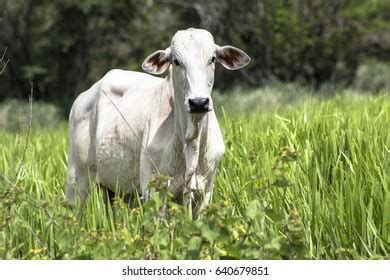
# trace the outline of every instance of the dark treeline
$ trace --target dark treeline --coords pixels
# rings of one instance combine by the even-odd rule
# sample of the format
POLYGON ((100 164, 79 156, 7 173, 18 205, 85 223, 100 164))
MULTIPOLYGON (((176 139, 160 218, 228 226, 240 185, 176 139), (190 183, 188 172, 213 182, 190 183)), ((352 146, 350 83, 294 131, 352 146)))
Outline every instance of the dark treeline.
POLYGON ((6 57, 10 61, 0 79, 0 101, 9 98, 25 98, 29 93, 30 80, 34 81, 34 93, 36 98, 57 104, 67 111, 75 97, 112 68, 139 70, 144 59, 150 52, 168 47, 171 38, 177 30, 192 27, 208 29, 214 36, 216 43, 221 45, 230 44, 245 50, 253 59, 249 67, 237 72, 217 71, 216 86, 223 90, 236 86, 245 87, 257 87, 272 78, 284 81, 291 81, 316 87, 325 82, 349 84, 353 79, 358 65, 367 58, 385 61, 390 59, 390 1, 386 0, 232 0, 206 1, 152 0, 143 1, 116 0, 0 0, 0 54, 7 48, 6 57))

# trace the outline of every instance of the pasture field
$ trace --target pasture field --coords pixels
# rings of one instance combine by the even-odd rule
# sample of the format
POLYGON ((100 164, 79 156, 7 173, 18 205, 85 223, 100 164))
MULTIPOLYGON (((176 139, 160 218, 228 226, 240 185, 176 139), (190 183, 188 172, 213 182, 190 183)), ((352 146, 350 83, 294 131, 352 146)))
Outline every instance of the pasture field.
POLYGON ((164 176, 152 183, 160 190, 143 206, 136 197, 129 206, 119 195, 105 205, 102 192, 94 187, 86 204, 73 210, 66 206, 64 194, 66 168, 67 130, 66 121, 54 128, 33 128, 23 161, 26 133, 0 131, 0 204, 0 259, 313 259, 390 259, 390 97, 386 92, 376 96, 357 94, 351 90, 327 99, 312 97, 306 93, 280 94, 290 89, 269 89, 265 88, 242 96, 237 93, 229 97, 216 96, 217 109, 227 148, 215 183, 213 202, 199 217, 193 218, 189 210, 174 203, 164 187, 164 176), (160 210, 165 201, 168 206, 167 214, 162 216, 160 210))

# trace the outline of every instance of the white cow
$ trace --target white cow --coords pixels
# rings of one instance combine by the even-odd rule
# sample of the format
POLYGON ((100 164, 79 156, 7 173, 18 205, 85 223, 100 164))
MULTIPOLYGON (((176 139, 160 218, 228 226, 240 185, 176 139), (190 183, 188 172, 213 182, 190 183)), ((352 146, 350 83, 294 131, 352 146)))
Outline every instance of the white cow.
POLYGON ((243 51, 231 46, 220 47, 214 43, 213 37, 209 32, 199 29, 190 29, 176 32, 168 49, 156 51, 146 58, 142 66, 145 71, 152 74, 161 74, 169 68, 169 74, 165 79, 138 72, 115 70, 109 72, 89 89, 78 96, 71 109, 69 121, 69 145, 67 187, 66 194, 68 201, 74 204, 78 194, 82 201, 87 197, 89 177, 113 191, 117 190, 130 195, 138 186, 145 201, 150 195, 149 181, 158 174, 171 176, 169 188, 177 196, 183 195, 184 200, 192 201, 197 193, 202 198, 196 202, 196 207, 208 205, 212 195, 212 187, 218 164, 225 149, 221 132, 213 107, 211 96, 214 79, 215 61, 219 62, 226 68, 232 70, 238 69, 248 64, 251 60, 243 51))

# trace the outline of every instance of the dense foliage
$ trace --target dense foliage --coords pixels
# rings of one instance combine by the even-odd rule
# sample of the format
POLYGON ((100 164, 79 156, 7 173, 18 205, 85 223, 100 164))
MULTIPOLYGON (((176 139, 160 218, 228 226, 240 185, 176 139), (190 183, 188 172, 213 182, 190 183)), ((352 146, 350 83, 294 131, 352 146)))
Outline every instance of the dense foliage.
POLYGON ((119 195, 106 205, 102 191, 94 187, 86 205, 72 209, 67 208, 64 196, 66 164, 66 126, 45 129, 33 128, 27 153, 24 153, 25 134, 1 131, 0 170, 6 177, 0 177, 0 258, 35 259, 234 259, 362 259, 390 259, 390 130, 390 98, 382 93, 375 97, 360 95, 350 90, 331 99, 320 99, 292 84, 253 91, 247 95, 237 92, 226 97, 220 96, 215 97, 227 149, 220 167, 215 186, 214 202, 195 220, 188 209, 173 202, 169 193, 164 187, 165 177, 157 177, 153 184, 159 191, 145 204, 140 203, 137 195, 129 206, 119 195), (168 205, 165 216, 162 211, 164 205, 168 205), (255 107, 252 100, 262 100, 255 107), (228 110, 234 105, 236 110, 228 110))
POLYGON ((9 97, 25 98, 29 94, 30 79, 34 82, 35 94, 38 99, 56 103, 65 111, 69 110, 71 103, 78 94, 87 88, 111 68, 121 68, 139 70, 143 60, 150 52, 167 47, 174 32, 190 27, 206 28, 214 34, 216 42, 221 45, 230 44, 242 48, 252 57, 252 63, 246 68, 237 72, 217 71, 217 86, 226 89, 236 85, 243 87, 258 86, 271 77, 286 81, 294 81, 319 87, 324 82, 351 83, 361 61, 367 58, 388 62, 390 55, 390 20, 390 2, 386 0, 237 0, 206 1, 152 0, 148 1, 108 0, 59 1, 43 0, 0 0, 0 53, 8 47, 5 59, 11 59, 1 78, 0 101, 9 97))

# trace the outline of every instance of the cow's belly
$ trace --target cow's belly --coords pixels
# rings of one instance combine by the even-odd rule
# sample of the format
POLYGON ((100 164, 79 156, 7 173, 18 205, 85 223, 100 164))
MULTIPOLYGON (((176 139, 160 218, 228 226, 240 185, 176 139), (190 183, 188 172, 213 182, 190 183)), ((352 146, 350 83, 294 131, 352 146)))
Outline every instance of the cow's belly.
POLYGON ((138 146, 128 138, 120 137, 119 134, 114 131, 104 135, 97 143, 96 150, 96 159, 97 169, 96 178, 97 182, 114 191, 119 190, 124 193, 130 193, 134 191, 134 188, 139 186, 140 151, 138 146))

